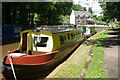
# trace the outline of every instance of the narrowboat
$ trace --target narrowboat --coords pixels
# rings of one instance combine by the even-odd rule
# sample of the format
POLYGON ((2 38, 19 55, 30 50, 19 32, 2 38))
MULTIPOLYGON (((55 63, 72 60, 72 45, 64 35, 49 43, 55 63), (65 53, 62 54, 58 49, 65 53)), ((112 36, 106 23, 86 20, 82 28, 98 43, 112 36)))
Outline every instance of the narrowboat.
POLYGON ((21 38, 20 39, 20 44, 18 48, 12 51, 9 51, 4 57, 2 61, 2 73, 5 78, 9 80, 10 78, 10 80, 15 78, 16 79, 22 79, 20 80, 27 79, 36 79, 45 78, 46 75, 53 70, 56 66, 57 65, 61 63, 70 53, 72 51, 85 39, 85 37, 81 29, 70 28, 64 29, 42 28, 43 29, 35 30, 27 30, 20 33, 21 38))
POLYGON ((93 25, 78 25, 78 29, 79 28, 81 27, 83 31, 86 36, 86 37, 90 37, 92 35, 96 33, 95 26, 93 25))
POLYGON ((7 25, 5 26, 0 26, 0 30, 2 33, 0 37, 1 42, 2 40, 2 45, 7 44, 14 42, 18 42, 20 38, 20 32, 24 31, 23 30, 23 26, 19 25, 7 25))
POLYGON ((2 39, 6 39, 18 37, 20 36, 20 32, 23 31, 23 26, 19 25, 6 25, 8 26, 4 26, 0 27, 2 30, 2 39))

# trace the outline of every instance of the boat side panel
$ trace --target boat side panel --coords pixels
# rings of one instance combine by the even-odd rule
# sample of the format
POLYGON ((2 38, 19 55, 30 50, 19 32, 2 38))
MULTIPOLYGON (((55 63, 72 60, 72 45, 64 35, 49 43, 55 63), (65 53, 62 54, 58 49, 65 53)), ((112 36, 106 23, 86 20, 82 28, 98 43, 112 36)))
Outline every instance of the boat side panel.
MULTIPOLYGON (((79 30, 71 30, 73 31, 69 31, 60 33, 53 34, 53 50, 51 51, 57 50, 67 45, 80 37, 81 37, 80 35, 79 37, 75 35, 75 32, 81 31, 79 30), (60 40, 60 36, 67 36, 65 37, 66 39, 66 43, 62 44, 61 44, 60 40), (75 38, 73 39, 71 39, 71 33, 73 33, 75 38), (68 32, 69 34, 70 40, 68 40, 68 32)), ((81 35, 81 33, 79 34, 81 35)))
POLYGON ((61 35, 65 35, 66 37, 67 33, 65 32, 61 33, 59 33, 53 34, 53 51, 57 50, 66 45, 68 44, 66 43, 67 44, 60 45, 60 37, 61 35))
MULTIPOLYGON (((12 59, 11 57, 13 64, 26 65, 37 65, 46 63, 54 59, 55 59, 55 57, 56 53, 51 53, 53 54, 47 54, 43 55, 45 54, 41 55, 32 55, 18 56, 12 56, 12 59)), ((10 64, 8 56, 5 61, 5 64, 10 64)))
POLYGON ((65 57, 66 56, 76 48, 85 38, 86 37, 82 37, 76 40, 71 43, 70 43, 62 48, 60 48, 60 51, 56 54, 55 58, 58 58, 64 56, 65 57))

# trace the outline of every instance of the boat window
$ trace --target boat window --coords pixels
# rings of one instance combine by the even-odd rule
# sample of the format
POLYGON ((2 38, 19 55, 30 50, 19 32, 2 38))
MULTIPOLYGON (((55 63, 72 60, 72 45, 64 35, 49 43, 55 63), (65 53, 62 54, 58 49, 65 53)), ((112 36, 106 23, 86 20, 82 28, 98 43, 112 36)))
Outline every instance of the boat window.
POLYGON ((78 32, 75 32, 77 38, 78 35, 78 32))
POLYGON ((80 36, 80 32, 78 32, 78 36, 80 36))
POLYGON ((66 35, 61 35, 60 38, 60 43, 61 45, 67 43, 66 39, 66 35))
POLYGON ((34 36, 34 46, 37 47, 46 47, 47 45, 48 37, 40 37, 34 36))
POLYGON ((90 29, 90 33, 94 32, 95 28, 94 30, 94 27, 91 27, 90 29))
POLYGON ((70 34, 68 32, 68 40, 70 40, 70 34))
POLYGON ((83 36, 84 34, 84 32, 82 30, 80 33, 80 36, 83 36))
POLYGON ((71 39, 74 39, 74 35, 75 34, 71 33, 71 39))

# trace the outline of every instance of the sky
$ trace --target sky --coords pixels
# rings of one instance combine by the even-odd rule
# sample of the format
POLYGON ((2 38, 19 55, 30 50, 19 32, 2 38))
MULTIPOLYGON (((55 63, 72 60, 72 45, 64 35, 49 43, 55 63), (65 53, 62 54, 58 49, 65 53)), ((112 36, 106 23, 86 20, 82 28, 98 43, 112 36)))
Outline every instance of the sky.
POLYGON ((95 14, 98 16, 99 16, 101 11, 102 11, 101 7, 99 6, 100 4, 99 5, 98 0, 92 1, 94 0, 74 0, 74 4, 79 4, 83 7, 86 7, 88 10, 89 6, 90 8, 91 6, 94 13, 95 14))

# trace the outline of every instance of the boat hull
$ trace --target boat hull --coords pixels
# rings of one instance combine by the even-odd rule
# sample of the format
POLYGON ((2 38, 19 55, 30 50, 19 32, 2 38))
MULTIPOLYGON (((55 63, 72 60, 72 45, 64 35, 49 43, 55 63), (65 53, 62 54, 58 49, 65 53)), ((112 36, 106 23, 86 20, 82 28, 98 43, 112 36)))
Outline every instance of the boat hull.
MULTIPOLYGON (((84 37, 82 37, 82 38, 75 41, 66 46, 59 50, 60 51, 56 53, 55 58, 54 58, 50 61, 42 64, 30 65, 25 65, 13 64, 15 71, 17 79, 19 80, 30 79, 28 80, 33 79, 31 80, 36 79, 42 79, 46 77, 55 67, 66 59, 66 58, 71 52, 72 51, 86 38, 84 37)), ((3 59, 2 73, 5 78, 9 80, 14 79, 14 78, 10 64, 6 64, 5 62, 8 57, 6 55, 3 59)))
MULTIPOLYGON (((14 67, 16 76, 18 80, 23 80, 30 79, 34 80, 33 79, 37 80, 35 79, 41 79, 46 77, 56 66, 56 65, 60 63, 61 62, 57 60, 53 60, 55 61, 46 64, 38 65, 13 65, 14 67)), ((9 80, 14 79, 14 78, 10 64, 4 64, 2 68, 3 68, 3 69, 2 73, 5 78, 9 80)))

